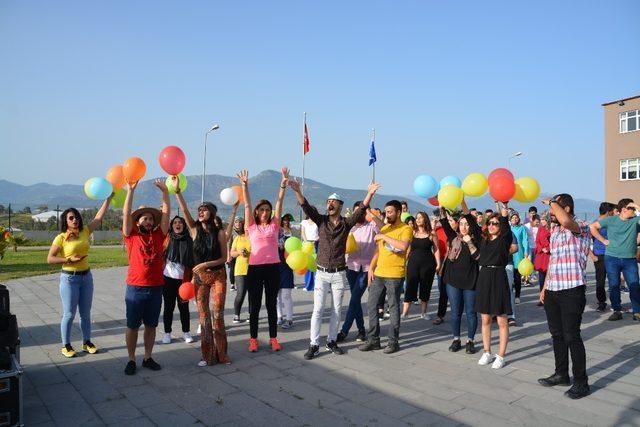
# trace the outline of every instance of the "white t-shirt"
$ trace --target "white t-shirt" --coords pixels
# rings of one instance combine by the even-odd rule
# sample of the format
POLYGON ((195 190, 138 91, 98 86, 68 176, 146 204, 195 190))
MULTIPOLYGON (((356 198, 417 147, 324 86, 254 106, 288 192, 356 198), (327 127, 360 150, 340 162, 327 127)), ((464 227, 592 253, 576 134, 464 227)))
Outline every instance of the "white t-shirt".
POLYGON ((532 227, 531 222, 529 222, 525 224, 526 231, 527 229, 528 237, 529 247, 533 249, 537 247, 535 242, 538 231, 538 227, 532 227))
POLYGON ((314 222, 310 220, 305 220, 301 222, 301 227, 304 231, 304 235, 307 241, 315 242, 319 239, 318 232, 318 226, 314 222))
POLYGON ((180 280, 184 278, 184 266, 178 263, 173 262, 169 261, 165 261, 165 267, 163 273, 167 277, 175 279, 180 279, 180 280))

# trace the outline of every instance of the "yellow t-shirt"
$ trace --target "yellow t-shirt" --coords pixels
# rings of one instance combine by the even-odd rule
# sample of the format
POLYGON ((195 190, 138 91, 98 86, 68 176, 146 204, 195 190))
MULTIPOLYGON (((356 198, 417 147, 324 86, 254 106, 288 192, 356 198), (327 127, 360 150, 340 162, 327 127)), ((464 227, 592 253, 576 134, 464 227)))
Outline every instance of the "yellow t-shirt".
MULTIPOLYGON (((374 275, 383 278, 401 278, 405 277, 406 256, 406 252, 399 252, 381 239, 378 243, 378 259, 374 275)), ((410 243, 413 238, 413 231, 411 227, 403 223, 396 225, 385 225, 380 232, 394 239, 410 243)))
MULTIPOLYGON (((241 255, 239 255, 236 259, 234 271, 234 276, 242 276, 247 275, 248 272, 249 258, 241 255)), ((250 252, 250 241, 248 237, 244 235, 239 235, 234 238, 231 248, 241 252, 243 248, 250 252)))
POLYGON ((68 271, 84 271, 89 269, 88 255, 90 247, 89 237, 91 233, 86 225, 79 233, 79 238, 65 239, 66 233, 60 233, 54 240, 52 244, 61 248, 58 254, 59 257, 67 258, 72 255, 85 256, 85 258, 76 263, 64 263, 61 269, 68 271))

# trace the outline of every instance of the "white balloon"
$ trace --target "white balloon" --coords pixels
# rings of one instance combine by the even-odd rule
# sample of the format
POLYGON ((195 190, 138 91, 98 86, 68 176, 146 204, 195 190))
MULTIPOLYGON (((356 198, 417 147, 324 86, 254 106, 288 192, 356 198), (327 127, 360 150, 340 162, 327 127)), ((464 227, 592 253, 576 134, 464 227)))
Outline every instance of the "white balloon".
POLYGON ((231 188, 224 188, 220 193, 220 199, 223 204, 228 205, 234 205, 238 200, 237 194, 235 190, 231 188))

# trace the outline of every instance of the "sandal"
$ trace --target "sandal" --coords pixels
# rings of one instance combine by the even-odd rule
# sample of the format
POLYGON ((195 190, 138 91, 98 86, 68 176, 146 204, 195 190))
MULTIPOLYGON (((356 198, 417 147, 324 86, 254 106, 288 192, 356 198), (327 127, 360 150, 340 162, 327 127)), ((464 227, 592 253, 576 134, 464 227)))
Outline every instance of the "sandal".
POLYGON ((437 318, 433 321, 433 325, 438 325, 442 324, 444 320, 440 317, 435 317, 437 318))

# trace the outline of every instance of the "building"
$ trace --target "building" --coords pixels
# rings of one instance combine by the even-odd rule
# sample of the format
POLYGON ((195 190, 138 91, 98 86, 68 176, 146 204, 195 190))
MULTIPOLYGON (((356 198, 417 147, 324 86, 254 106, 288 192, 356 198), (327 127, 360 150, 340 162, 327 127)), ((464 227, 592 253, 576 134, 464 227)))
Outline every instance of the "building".
POLYGON ((604 109, 605 181, 605 197, 607 201, 615 203, 625 197, 633 198, 638 203, 640 199, 640 95, 632 97, 613 101, 603 104, 604 109))
POLYGON ((37 222, 46 222, 51 218, 56 218, 59 213, 59 212, 54 210, 52 211, 47 211, 39 213, 40 214, 31 215, 32 219, 37 222))

